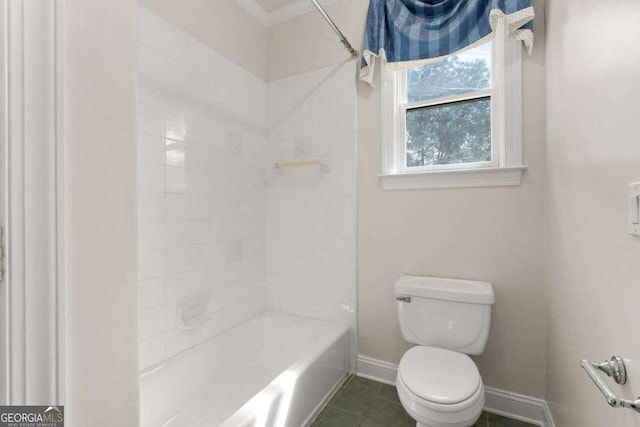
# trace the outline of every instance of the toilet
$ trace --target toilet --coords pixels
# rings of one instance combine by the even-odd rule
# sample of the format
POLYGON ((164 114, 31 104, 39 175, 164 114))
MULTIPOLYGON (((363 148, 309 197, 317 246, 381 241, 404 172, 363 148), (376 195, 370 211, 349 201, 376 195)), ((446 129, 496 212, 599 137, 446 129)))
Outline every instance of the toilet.
POLYGON ((399 364, 396 381, 397 391, 403 407, 417 422, 417 427, 471 427, 479 418, 484 405, 484 386, 477 367, 468 355, 478 355, 483 353, 489 335, 491 307, 495 301, 492 285, 486 282, 415 276, 402 276, 395 285, 399 322, 404 339, 416 345, 404 354, 399 364))

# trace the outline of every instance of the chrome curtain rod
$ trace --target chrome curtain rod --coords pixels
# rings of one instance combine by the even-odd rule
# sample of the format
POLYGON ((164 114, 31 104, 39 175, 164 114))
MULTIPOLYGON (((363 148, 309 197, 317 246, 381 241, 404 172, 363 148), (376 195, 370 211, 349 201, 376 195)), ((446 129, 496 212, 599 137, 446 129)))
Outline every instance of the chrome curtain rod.
POLYGON ((345 49, 350 53, 353 58, 358 58, 359 52, 353 48, 353 47, 334 22, 317 0, 311 0, 311 1, 322 15, 340 39, 341 42, 345 49))

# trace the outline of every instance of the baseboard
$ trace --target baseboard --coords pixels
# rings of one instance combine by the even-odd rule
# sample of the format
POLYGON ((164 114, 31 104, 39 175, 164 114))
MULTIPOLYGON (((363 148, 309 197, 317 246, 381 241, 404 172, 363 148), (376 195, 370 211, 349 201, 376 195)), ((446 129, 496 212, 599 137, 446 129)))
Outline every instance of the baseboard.
POLYGON ((490 387, 485 387, 485 410, 489 412, 526 422, 538 425, 542 427, 554 427, 547 404, 544 400, 523 395, 490 387))
POLYGON ((356 374, 361 377, 370 379, 387 384, 395 385, 397 370, 397 365, 364 356, 359 354, 357 359, 356 374))
MULTIPOLYGON (((547 404, 544 400, 506 391, 501 390, 490 387, 485 387, 485 410, 489 412, 537 425, 544 427, 554 427, 553 421, 550 414, 547 404)), ((395 381, 397 373, 397 365, 360 355, 358 355, 356 372, 358 376, 378 381, 383 383, 395 385, 395 381)))

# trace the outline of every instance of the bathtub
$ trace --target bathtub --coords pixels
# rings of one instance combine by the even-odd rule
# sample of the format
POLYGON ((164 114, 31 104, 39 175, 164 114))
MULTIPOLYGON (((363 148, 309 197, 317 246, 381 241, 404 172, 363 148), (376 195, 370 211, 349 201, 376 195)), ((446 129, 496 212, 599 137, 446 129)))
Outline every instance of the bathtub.
POLYGON ((198 426, 259 427, 276 426, 299 427, 308 423, 350 370, 350 340, 347 326, 277 313, 268 313, 237 326, 143 372, 140 378, 140 414, 142 427, 185 427, 198 426))

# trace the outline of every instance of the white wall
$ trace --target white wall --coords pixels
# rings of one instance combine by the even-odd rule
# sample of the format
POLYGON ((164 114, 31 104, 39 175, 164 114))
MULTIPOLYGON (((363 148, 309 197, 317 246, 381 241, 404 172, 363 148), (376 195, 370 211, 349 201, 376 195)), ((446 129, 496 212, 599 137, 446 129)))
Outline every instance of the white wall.
MULTIPOLYGON (((403 340, 398 324, 393 286, 401 274, 416 274, 485 280, 494 283, 497 302, 494 308, 491 336, 485 354, 476 359, 486 385, 540 397, 544 395, 545 341, 545 290, 543 272, 543 208, 545 172, 544 53, 544 5, 542 1, 534 1, 537 16, 535 22, 536 44, 532 57, 524 56, 523 73, 524 95, 524 160, 529 167, 519 187, 412 191, 382 191, 377 176, 380 172, 380 92, 360 83, 358 90, 358 132, 359 350, 363 355, 397 364, 409 345, 403 340)), ((269 77, 275 79, 343 63, 348 55, 319 14, 308 13, 269 28, 269 77)), ((327 6, 327 10, 349 39, 358 47, 362 39, 368 0, 343 0, 327 6)))
POLYGON ((98 427, 133 427, 138 425, 137 313, 136 200, 136 135, 137 3, 125 0, 66 0, 63 7, 64 67, 64 187, 66 287, 66 425, 73 427, 93 426, 98 427))
POLYGON ((162 17, 180 29, 215 51, 262 79, 266 79, 267 75, 266 55, 267 51, 267 29, 239 4, 237 0, 139 0, 141 5, 157 15, 162 17))
POLYGON ((266 109, 266 83, 145 9, 140 7, 140 75, 138 163, 140 295, 140 369, 161 361, 264 311, 267 306, 265 260, 265 199, 264 176, 266 149, 265 127, 266 109), (191 330, 180 325, 181 307, 198 301, 202 303, 206 310, 201 322, 191 330))
MULTIPOLYGON (((272 81, 332 66, 336 66, 349 60, 350 56, 342 46, 331 28, 317 11, 312 11, 274 25, 268 28, 268 45, 267 60, 268 80, 272 81)), ((323 6, 344 34, 357 49, 364 37, 364 28, 369 0, 342 0, 323 6)))
POLYGON ((548 173, 545 252, 549 290, 546 302, 548 309, 548 336, 546 394, 557 426, 639 426, 640 418, 633 410, 609 408, 603 397, 579 366, 581 357, 600 362, 615 353, 626 358, 630 381, 622 388, 607 379, 613 390, 626 398, 636 399, 640 394, 640 342, 638 336, 640 289, 638 262, 640 258, 640 239, 627 234, 627 183, 640 181, 640 142, 638 132, 640 113, 637 101, 640 97, 640 62, 638 58, 640 42, 640 4, 623 0, 548 0, 547 5, 548 36, 547 51, 547 155, 548 173))
POLYGON ((357 236, 356 231, 356 101, 355 67, 353 63, 347 63, 275 81, 269 83, 269 133, 269 156, 272 165, 277 161, 315 158, 321 160, 322 166, 271 170, 267 183, 267 263, 269 306, 273 310, 350 325, 355 349, 357 236))

